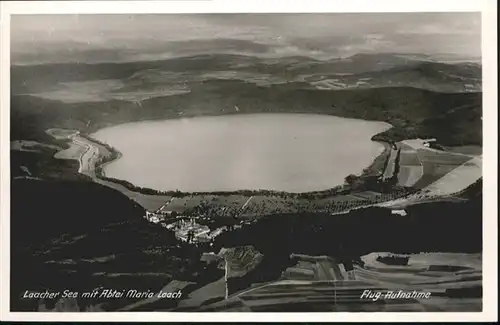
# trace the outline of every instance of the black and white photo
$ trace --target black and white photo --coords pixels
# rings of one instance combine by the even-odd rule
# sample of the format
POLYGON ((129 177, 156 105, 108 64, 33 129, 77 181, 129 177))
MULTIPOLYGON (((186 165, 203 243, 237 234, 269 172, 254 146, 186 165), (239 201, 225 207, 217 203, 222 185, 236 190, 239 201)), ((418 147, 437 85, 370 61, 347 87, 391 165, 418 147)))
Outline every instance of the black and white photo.
POLYGON ((10 92, 9 109, 10 211, 10 233, 9 312, 50 312, 279 313, 400 313, 481 313, 484 309, 483 179, 484 127, 482 16, 481 11, 413 12, 221 13, 117 13, 11 14, 10 19, 10 92))

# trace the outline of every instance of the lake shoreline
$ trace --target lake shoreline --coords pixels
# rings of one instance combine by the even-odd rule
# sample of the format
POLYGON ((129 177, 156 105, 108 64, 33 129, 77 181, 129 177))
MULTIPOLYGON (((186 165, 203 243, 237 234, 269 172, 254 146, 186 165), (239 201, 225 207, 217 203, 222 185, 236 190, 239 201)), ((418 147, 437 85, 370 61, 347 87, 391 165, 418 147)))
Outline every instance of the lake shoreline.
MULTIPOLYGON (((110 145, 93 137, 97 130, 90 134, 81 134, 89 141, 94 142, 104 147, 111 152, 112 159, 103 161, 96 159, 95 171, 96 169, 95 177, 103 181, 107 181, 124 186, 129 190, 139 193, 151 195, 158 195, 178 197, 183 197, 193 195, 219 195, 223 196, 236 195, 252 196, 253 195, 272 195, 292 197, 307 197, 312 196, 319 197, 323 197, 348 193, 353 190, 345 183, 319 190, 303 191, 294 192, 290 191, 259 189, 245 189, 213 191, 192 191, 170 190, 161 190, 145 187, 138 186, 124 179, 119 179, 106 176, 104 171, 104 167, 113 162, 123 157, 123 153, 110 145)), ((393 126, 386 122, 382 122, 388 124, 387 128, 371 137, 370 141, 378 143, 383 147, 380 152, 371 158, 371 162, 364 168, 352 174, 359 178, 372 177, 377 174, 380 175, 384 172, 376 165, 380 165, 380 159, 388 155, 391 149, 392 143, 381 139, 374 140, 375 135, 389 131, 393 126)), ((126 124, 142 123, 146 122, 149 123, 173 120, 192 119, 197 116, 192 117, 185 117, 174 119, 151 120, 122 123, 104 128, 111 128, 126 124)), ((231 115, 261 115, 261 113, 256 114, 252 113, 244 114, 223 114, 215 116, 200 116, 203 117, 215 117, 231 115)), ((375 121, 335 116, 342 119, 371 122, 375 121)), ((295 115, 313 115, 322 116, 326 114, 317 114, 299 113, 295 115)), ((279 113, 271 113, 274 115, 279 115, 279 113)))

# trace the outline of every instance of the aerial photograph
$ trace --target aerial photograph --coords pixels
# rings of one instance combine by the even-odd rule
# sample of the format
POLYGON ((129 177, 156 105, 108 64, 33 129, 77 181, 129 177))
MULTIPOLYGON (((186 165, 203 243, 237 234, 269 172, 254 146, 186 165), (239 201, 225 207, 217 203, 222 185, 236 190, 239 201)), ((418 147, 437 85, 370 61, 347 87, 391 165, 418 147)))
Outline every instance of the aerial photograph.
POLYGON ((481 12, 372 13, 64 14, 19 14, 10 16, 10 312, 481 312, 483 308, 483 141, 481 12))

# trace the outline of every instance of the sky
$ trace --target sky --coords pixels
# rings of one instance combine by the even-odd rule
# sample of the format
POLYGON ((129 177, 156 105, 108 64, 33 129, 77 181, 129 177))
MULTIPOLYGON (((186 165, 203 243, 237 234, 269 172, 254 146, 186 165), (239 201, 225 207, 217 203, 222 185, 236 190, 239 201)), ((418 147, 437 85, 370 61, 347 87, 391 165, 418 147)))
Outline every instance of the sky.
POLYGON ((11 17, 11 50, 13 63, 26 64, 49 61, 110 61, 151 60, 202 53, 232 53, 249 55, 277 57, 299 55, 322 59, 326 59, 370 52, 415 53, 434 56, 447 55, 476 58, 481 56, 481 28, 480 13, 328 13, 322 14, 215 14, 99 15, 95 14, 81 15, 28 15, 11 17))

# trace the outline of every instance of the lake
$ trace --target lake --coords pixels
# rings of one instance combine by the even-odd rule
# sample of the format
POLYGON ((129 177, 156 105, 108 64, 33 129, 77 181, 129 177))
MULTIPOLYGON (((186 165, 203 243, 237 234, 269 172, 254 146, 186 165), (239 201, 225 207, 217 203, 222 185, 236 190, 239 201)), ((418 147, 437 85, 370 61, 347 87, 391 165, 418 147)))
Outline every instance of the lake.
POLYGON ((201 191, 228 191, 244 189, 263 189, 293 192, 301 192, 327 189, 343 183, 346 175, 359 174, 383 151, 383 145, 369 140, 373 135, 388 129, 390 125, 386 123, 342 118, 324 115, 302 114, 235 114, 230 115, 128 123, 99 130, 91 136, 108 144, 123 153, 121 158, 105 166, 104 170, 107 177, 126 180, 137 186, 160 190, 201 191))

